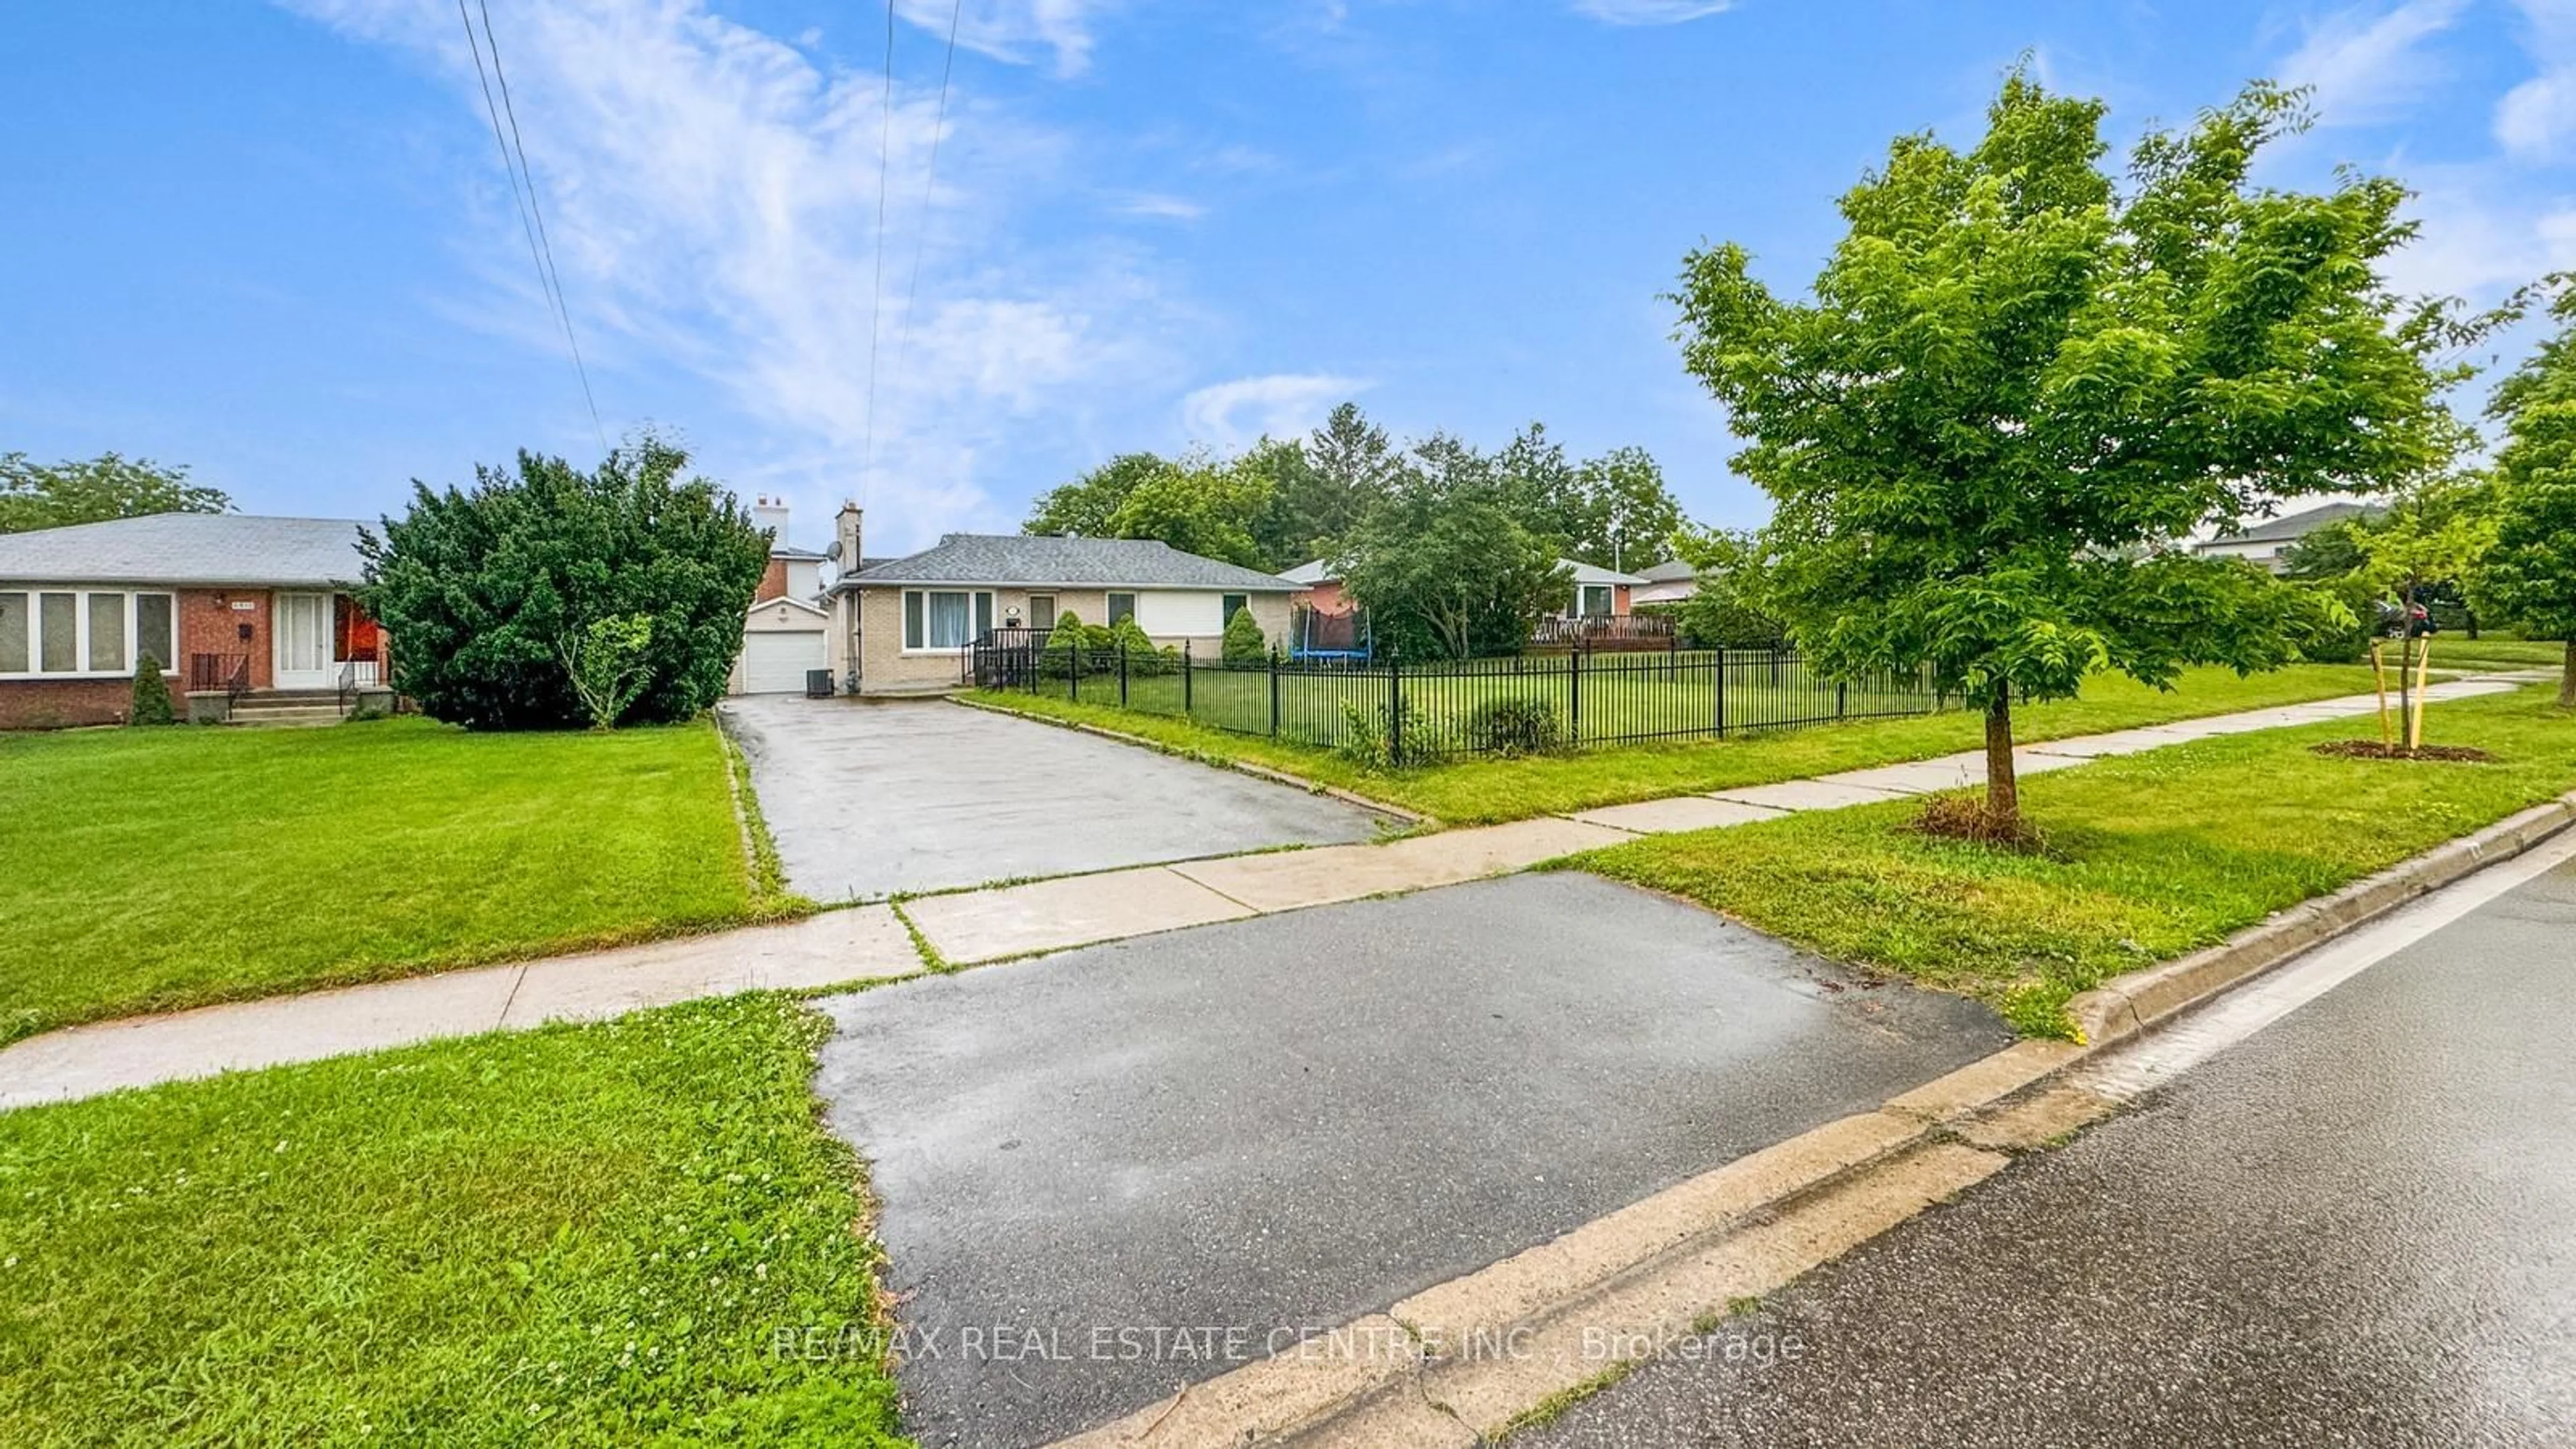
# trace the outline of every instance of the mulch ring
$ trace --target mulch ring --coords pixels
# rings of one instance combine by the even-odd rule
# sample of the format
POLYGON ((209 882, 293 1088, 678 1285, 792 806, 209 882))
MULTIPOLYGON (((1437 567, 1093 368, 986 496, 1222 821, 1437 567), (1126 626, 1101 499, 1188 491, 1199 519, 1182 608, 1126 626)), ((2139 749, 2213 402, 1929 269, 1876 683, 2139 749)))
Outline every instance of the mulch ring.
POLYGON ((2314 745, 2312 751, 2321 755, 2358 759, 2477 763, 2492 763, 2495 757, 2482 749, 2458 746, 2420 745, 2411 750, 2368 740, 2347 740, 2314 745))

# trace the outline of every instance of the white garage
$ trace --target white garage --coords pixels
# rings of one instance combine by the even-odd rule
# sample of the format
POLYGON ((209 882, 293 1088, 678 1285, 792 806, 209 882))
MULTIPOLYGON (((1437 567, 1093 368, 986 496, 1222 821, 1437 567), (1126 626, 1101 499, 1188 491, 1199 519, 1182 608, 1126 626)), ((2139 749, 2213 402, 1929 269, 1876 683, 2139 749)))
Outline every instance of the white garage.
POLYGON ((733 692, 739 694, 803 693, 806 688, 808 671, 828 668, 825 644, 826 614, 821 609, 798 600, 779 598, 756 604, 746 618, 743 649, 734 670, 733 692))

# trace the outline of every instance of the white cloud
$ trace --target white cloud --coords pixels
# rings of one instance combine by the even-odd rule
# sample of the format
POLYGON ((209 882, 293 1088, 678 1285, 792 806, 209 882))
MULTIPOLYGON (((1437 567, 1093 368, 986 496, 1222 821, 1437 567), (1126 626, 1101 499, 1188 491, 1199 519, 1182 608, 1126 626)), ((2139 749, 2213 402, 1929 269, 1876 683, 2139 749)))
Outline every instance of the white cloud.
POLYGON ((1734 0, 1574 0, 1573 8, 1579 13, 1610 24, 1644 26, 1682 23, 1725 12, 1733 7, 1734 0))
POLYGON ((954 16, 958 44, 982 54, 1014 64, 1031 64, 1042 54, 1051 55, 1058 73, 1072 76, 1087 68, 1094 45, 1092 21, 1115 6, 1119 0, 897 0, 896 11, 905 21, 945 40, 954 16))
POLYGON ((1132 217, 1186 221, 1202 219, 1208 211, 1204 205, 1181 197, 1151 192, 1114 193, 1110 199, 1110 209, 1117 214, 1132 217))
MULTIPOLYGON (((1013 202, 1068 184, 1065 142, 954 89, 949 98, 935 207, 921 207, 936 95, 898 83, 891 120, 891 195, 880 315, 875 256, 883 78, 871 72, 829 72, 788 44, 710 13, 701 0, 561 0, 495 11, 517 110, 543 193, 554 249, 612 437, 628 424, 619 378, 677 369, 713 391, 707 408, 679 420, 703 440, 723 431, 734 446, 704 461, 738 486, 788 491, 809 533, 841 495, 857 491, 870 432, 871 321, 877 322, 870 547, 923 543, 944 529, 1006 525, 977 472, 978 457, 1082 424, 1092 411, 1173 381, 1180 367, 1154 338, 1186 334, 1147 254, 1014 226, 1013 202), (928 236, 916 316, 904 327, 905 298, 917 238, 928 236)), ((453 85, 465 183, 487 198, 501 183, 462 29, 438 0, 286 0, 349 35, 418 52, 453 85)), ((544 318, 507 200, 466 218, 456 242, 493 283, 482 303, 495 333, 519 337, 544 318)), ((1043 4, 1017 9, 1062 20, 1085 7, 1043 4)))
POLYGON ((1332 407, 1366 389, 1367 382, 1342 376, 1321 374, 1275 374, 1234 380, 1197 389, 1182 401, 1182 420, 1187 437, 1194 443, 1209 443, 1229 452, 1238 451, 1263 436, 1281 439, 1306 433, 1320 423, 1332 407))
POLYGON ((2523 47, 2539 67, 2539 73, 2513 88, 2498 102, 2493 119, 2494 134, 2509 154, 2528 161, 2545 162, 2558 158, 2565 140, 2576 133, 2576 0, 2517 0, 2524 19, 2523 47))
POLYGON ((2408 210, 2422 226, 2416 241, 2388 259, 2389 283, 2401 293, 2459 295, 2484 304, 2555 270, 2576 267, 2576 198, 2546 195, 2519 183, 2505 165, 2489 163, 2412 169, 2405 178, 2418 194, 2408 210))
POLYGON ((2391 9, 2359 4, 2336 12, 2308 30, 2304 44, 2281 65, 2277 77, 2285 84, 2310 86, 2322 126, 2353 125, 2383 121, 2409 107, 2448 73, 2440 61, 2422 50, 2425 42, 2452 27, 2465 7, 2465 0, 2407 0, 2391 9))

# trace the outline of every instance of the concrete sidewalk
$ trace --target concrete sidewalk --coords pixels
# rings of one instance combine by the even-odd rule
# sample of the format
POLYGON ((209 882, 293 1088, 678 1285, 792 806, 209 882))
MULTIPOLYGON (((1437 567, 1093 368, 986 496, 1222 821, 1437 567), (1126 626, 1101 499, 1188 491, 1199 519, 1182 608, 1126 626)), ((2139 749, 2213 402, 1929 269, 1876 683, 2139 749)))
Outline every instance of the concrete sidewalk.
MULTIPOLYGON (((553 1020, 590 1020, 695 998, 755 989, 811 987, 904 976, 924 969, 893 906, 872 904, 784 925, 69 1028, 0 1048, 0 1109, 242 1069, 278 1065, 553 1020)), ((901 910, 948 964, 968 965, 1296 909, 1412 892, 1513 873, 1557 857, 1650 834, 1738 825, 1797 811, 1874 803, 1973 785, 1984 778, 1981 751, 1934 759, 1402 839, 1135 868, 914 899, 901 910)), ((2378 707, 2374 696, 2356 696, 2036 744, 2015 752, 2025 774, 2206 738, 2369 715, 2378 707)), ((2435 702, 2510 691, 2526 675, 2455 679, 2424 691, 2435 702)))
POLYGON ((311 1060, 499 1029, 523 1029, 551 1021, 596 1020, 691 999, 753 990, 828 986, 918 973, 924 965, 890 908, 880 905, 818 915, 798 922, 573 955, 72 1027, 27 1039, 0 1051, 0 1109, 96 1095, 116 1089, 311 1060))

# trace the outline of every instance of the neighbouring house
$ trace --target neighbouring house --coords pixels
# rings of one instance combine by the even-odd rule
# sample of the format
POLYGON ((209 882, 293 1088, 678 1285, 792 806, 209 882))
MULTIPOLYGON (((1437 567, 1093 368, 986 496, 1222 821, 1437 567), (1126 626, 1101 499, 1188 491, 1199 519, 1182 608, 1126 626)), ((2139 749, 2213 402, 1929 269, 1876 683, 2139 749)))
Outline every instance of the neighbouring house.
MULTIPOLYGON (((1649 582, 1645 577, 1560 557, 1558 564, 1571 575, 1564 605, 1536 624, 1530 641, 1535 648, 1664 646, 1673 633, 1670 619, 1633 615, 1637 591, 1649 582)), ((1302 587, 1295 636, 1299 653, 1367 652, 1365 625, 1350 624, 1360 613, 1328 561, 1317 559, 1284 571, 1282 577, 1302 587), (1347 636, 1360 640, 1355 646, 1338 643, 1347 636), (1337 641, 1329 648, 1317 646, 1315 640, 1337 641)))
POLYGON ((2289 567, 2285 551, 2317 530, 2346 520, 2375 517, 2384 510, 2376 506, 2355 502, 2337 502, 2254 523, 2240 531, 2221 534, 2192 546, 2197 554, 2243 558, 2279 575, 2289 567))
POLYGON ((743 645, 730 678, 730 693, 741 694, 804 692, 811 672, 831 669, 827 639, 830 622, 822 576, 826 553, 796 547, 789 542, 790 509, 782 498, 758 497, 751 511, 755 522, 769 531, 772 540, 768 564, 745 618, 743 645))
POLYGON ((0 535, 0 729, 119 723, 130 709, 132 676, 145 656, 158 662, 195 719, 294 717, 359 701, 390 703, 388 636, 357 605, 350 591, 363 572, 358 521, 217 514, 172 513, 0 535))
POLYGON ((1267 638, 1278 642, 1288 630, 1290 598, 1301 589, 1285 578, 1179 550, 1159 541, 1062 536, 950 534, 929 550, 898 558, 867 559, 861 551, 861 510, 846 504, 839 516, 831 558, 846 563, 827 591, 833 670, 851 692, 873 696, 932 692, 960 687, 974 640, 998 629, 1049 630, 1068 612, 1088 624, 1112 624, 1130 617, 1156 645, 1186 647, 1215 658, 1227 619, 1247 607, 1267 638))
POLYGON ((1681 559, 1670 559, 1641 570, 1638 576, 1644 581, 1631 590, 1632 604, 1636 606, 1679 603, 1694 597, 1699 589, 1699 575, 1695 566, 1681 559))
MULTIPOLYGON (((1634 589, 1648 581, 1641 576, 1595 566, 1569 557, 1557 561, 1572 577, 1565 605, 1552 616, 1561 619, 1623 617, 1632 614, 1634 589)), ((1284 571, 1281 576, 1304 591, 1303 603, 1323 615, 1346 613, 1353 607, 1344 595, 1343 582, 1327 560, 1316 559, 1284 571)))

